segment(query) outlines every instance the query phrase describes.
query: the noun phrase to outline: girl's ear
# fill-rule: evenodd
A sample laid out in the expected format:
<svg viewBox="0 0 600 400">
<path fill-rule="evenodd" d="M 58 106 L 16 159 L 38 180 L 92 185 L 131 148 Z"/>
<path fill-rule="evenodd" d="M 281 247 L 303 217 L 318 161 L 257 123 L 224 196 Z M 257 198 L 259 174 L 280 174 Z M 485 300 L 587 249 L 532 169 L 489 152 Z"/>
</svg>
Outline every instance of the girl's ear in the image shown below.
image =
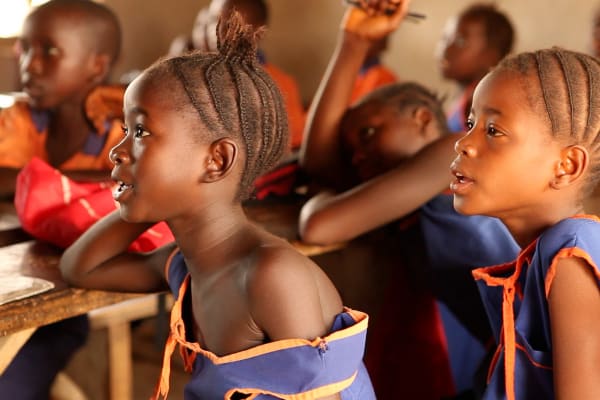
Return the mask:
<svg viewBox="0 0 600 400">
<path fill-rule="evenodd" d="M 205 171 L 203 178 L 203 182 L 213 182 L 221 179 L 229 174 L 236 162 L 238 154 L 238 147 L 237 143 L 229 138 L 222 138 L 212 143 L 209 147 L 209 154 L 206 160 Z"/>
<path fill-rule="evenodd" d="M 555 189 L 560 189 L 571 185 L 580 181 L 589 163 L 589 155 L 587 149 L 579 145 L 566 146 L 561 151 L 560 160 L 556 165 L 554 173 L 554 177 L 551 183 L 551 187 Z"/>
<path fill-rule="evenodd" d="M 433 115 L 431 111 L 427 107 L 419 106 L 413 112 L 413 118 L 419 127 L 420 132 L 424 132 L 429 124 L 433 119 Z"/>
<path fill-rule="evenodd" d="M 91 65 L 91 75 L 90 79 L 93 83 L 98 84 L 103 83 L 106 79 L 110 71 L 111 67 L 111 60 L 108 54 L 97 53 L 99 54 L 93 54 L 90 61 Z"/>
</svg>

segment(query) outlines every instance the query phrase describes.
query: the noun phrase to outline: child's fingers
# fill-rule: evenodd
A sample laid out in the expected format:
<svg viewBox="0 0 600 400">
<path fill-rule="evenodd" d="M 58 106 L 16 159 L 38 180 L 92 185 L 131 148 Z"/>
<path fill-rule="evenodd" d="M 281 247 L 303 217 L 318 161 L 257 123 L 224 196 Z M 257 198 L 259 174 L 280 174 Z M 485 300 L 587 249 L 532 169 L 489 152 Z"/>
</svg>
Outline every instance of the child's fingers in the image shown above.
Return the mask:
<svg viewBox="0 0 600 400">
<path fill-rule="evenodd" d="M 354 33 L 362 37 L 372 40 L 378 40 L 397 29 L 403 18 L 407 15 L 409 0 L 360 0 L 368 3 L 369 8 L 365 9 L 359 6 L 358 0 L 350 0 L 353 6 L 348 8 L 342 22 L 342 27 L 345 31 Z"/>
</svg>

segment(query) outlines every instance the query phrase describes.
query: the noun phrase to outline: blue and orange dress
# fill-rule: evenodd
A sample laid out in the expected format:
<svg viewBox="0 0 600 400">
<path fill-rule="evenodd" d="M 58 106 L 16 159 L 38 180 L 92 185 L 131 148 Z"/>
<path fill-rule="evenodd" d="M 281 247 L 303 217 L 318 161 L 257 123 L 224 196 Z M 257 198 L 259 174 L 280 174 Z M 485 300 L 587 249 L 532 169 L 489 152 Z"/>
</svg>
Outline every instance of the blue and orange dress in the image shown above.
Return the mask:
<svg viewBox="0 0 600 400">
<path fill-rule="evenodd" d="M 362 361 L 368 318 L 366 314 L 348 309 L 336 316 L 330 335 L 312 340 L 288 339 L 266 343 L 243 351 L 223 356 L 218 356 L 202 347 L 193 337 L 193 320 L 190 304 L 190 275 L 181 252 L 176 250 L 167 263 L 166 276 L 176 301 L 171 312 L 170 332 L 165 349 L 161 376 L 154 398 L 167 395 L 169 388 L 170 358 L 176 345 L 179 344 L 186 370 L 192 374 L 190 382 L 184 387 L 184 400 L 209 399 L 265 399 L 309 400 L 330 395 L 340 392 L 342 400 L 371 400 L 375 398 L 370 380 Z"/>
<path fill-rule="evenodd" d="M 62 170 L 103 170 L 110 171 L 113 165 L 109 158 L 109 152 L 122 138 L 122 102 L 124 91 L 123 86 L 98 86 L 88 95 L 85 102 L 85 113 L 92 127 L 89 132 L 82 132 L 86 137 L 86 141 L 80 150 L 58 167 Z M 0 111 L 0 167 L 22 168 L 35 157 L 47 161 L 48 157 L 45 147 L 51 115 L 51 111 L 32 109 L 25 101 L 16 101 L 14 105 Z"/>
<path fill-rule="evenodd" d="M 598 261 L 600 257 L 600 220 L 595 216 L 578 215 L 561 221 L 548 229 L 518 255 L 517 259 L 510 263 L 477 269 L 473 273 L 479 287 L 498 345 L 496 353 L 489 370 L 487 386 L 484 399 L 534 399 L 538 400 L 554 399 L 554 389 L 550 319 L 547 300 L 551 289 L 558 261 L 563 258 L 582 258 L 592 269 L 600 286 L 600 271 Z"/>
</svg>

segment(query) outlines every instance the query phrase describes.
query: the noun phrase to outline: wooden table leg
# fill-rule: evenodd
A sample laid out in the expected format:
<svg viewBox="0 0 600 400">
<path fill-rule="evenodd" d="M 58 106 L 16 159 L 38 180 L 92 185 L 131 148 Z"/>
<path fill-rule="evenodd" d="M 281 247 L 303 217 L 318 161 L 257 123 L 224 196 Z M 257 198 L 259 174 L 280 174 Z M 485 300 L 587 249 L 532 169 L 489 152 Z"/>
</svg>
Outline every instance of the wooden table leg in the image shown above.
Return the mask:
<svg viewBox="0 0 600 400">
<path fill-rule="evenodd" d="M 5 370 L 21 348 L 34 332 L 37 328 L 29 328 L 6 336 L 0 337 L 0 375 Z"/>
<path fill-rule="evenodd" d="M 110 399 L 132 399 L 133 391 L 132 383 L 133 381 L 133 369 L 131 355 L 132 354 L 131 343 L 130 325 L 129 321 L 125 321 L 108 326 L 110 389 Z"/>
</svg>

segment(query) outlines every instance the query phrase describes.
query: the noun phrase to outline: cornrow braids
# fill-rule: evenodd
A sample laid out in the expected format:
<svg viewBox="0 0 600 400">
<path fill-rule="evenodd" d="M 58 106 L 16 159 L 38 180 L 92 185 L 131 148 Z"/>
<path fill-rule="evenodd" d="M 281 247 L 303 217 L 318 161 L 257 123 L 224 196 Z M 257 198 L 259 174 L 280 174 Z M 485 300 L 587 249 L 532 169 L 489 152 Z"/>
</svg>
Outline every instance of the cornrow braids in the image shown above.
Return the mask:
<svg viewBox="0 0 600 400">
<path fill-rule="evenodd" d="M 421 84 L 414 82 L 404 82 L 385 85 L 371 92 L 362 98 L 355 106 L 359 106 L 368 102 L 374 101 L 394 107 L 399 111 L 403 111 L 408 108 L 422 106 L 427 108 L 434 116 L 441 134 L 445 134 L 449 132 L 447 125 L 446 118 L 443 108 L 442 101 L 436 94 Z"/>
<path fill-rule="evenodd" d="M 600 62 L 596 58 L 582 53 L 556 47 L 532 52 L 523 53 L 503 60 L 495 69 L 514 71 L 521 77 L 524 90 L 533 109 L 540 114 L 545 116 L 552 136 L 567 143 L 585 146 L 590 154 L 590 173 L 586 192 L 592 190 L 600 179 Z M 535 79 L 535 84 L 531 84 L 531 76 Z"/>
<path fill-rule="evenodd" d="M 218 35 L 216 52 L 197 52 L 159 61 L 156 66 L 149 68 L 162 70 L 176 79 L 181 86 L 187 103 L 191 105 L 207 129 L 203 129 L 209 140 L 216 140 L 223 137 L 232 137 L 243 142 L 244 166 L 238 189 L 238 200 L 243 201 L 251 195 L 256 178 L 271 169 L 279 160 L 287 147 L 288 135 L 288 127 L 287 116 L 281 94 L 269 75 L 264 70 L 257 59 L 257 45 L 259 37 L 263 30 L 244 23 L 240 13 L 234 12 L 223 20 L 219 20 L 217 29 Z M 178 99 L 173 99 L 173 104 L 178 105 Z"/>
</svg>

